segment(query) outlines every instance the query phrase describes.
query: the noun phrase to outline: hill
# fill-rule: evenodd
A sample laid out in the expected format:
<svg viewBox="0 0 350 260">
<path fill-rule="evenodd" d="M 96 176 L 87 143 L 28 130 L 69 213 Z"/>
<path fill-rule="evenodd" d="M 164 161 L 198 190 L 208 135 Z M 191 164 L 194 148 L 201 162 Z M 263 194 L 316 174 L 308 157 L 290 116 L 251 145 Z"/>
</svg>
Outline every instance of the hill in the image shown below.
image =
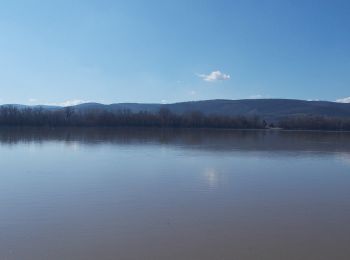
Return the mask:
<svg viewBox="0 0 350 260">
<path fill-rule="evenodd" d="M 95 103 L 87 103 L 75 106 L 74 108 L 78 111 L 95 110 L 105 110 L 110 111 L 129 110 L 132 112 L 148 111 L 149 112 L 157 112 L 161 107 L 169 109 L 172 113 L 181 114 L 193 111 L 197 111 L 206 115 L 251 116 L 255 115 L 265 119 L 274 121 L 285 117 L 306 115 L 315 116 L 344 117 L 350 117 L 350 104 L 340 103 L 325 101 L 312 101 L 285 99 L 246 99 L 242 100 L 211 100 L 175 103 L 171 104 L 151 104 L 129 103 L 122 103 L 106 105 Z"/>
<path fill-rule="evenodd" d="M 206 115 L 233 116 L 258 116 L 263 119 L 274 121 L 287 117 L 296 116 L 316 116 L 339 117 L 345 118 L 350 116 L 350 104 L 325 101 L 311 101 L 287 99 L 253 99 L 231 100 L 221 100 L 210 100 L 186 102 L 167 104 L 126 103 L 117 103 L 108 105 L 96 103 L 86 103 L 78 105 L 72 107 L 75 111 L 82 112 L 90 111 L 94 110 L 115 112 L 123 110 L 128 110 L 135 113 L 142 111 L 156 113 L 161 108 L 165 108 L 176 114 L 181 114 L 195 111 L 200 112 Z M 62 109 L 62 107 L 56 107 L 42 106 L 43 109 L 56 110 Z M 18 105 L 14 105 L 18 108 L 24 108 L 29 106 Z"/>
</svg>

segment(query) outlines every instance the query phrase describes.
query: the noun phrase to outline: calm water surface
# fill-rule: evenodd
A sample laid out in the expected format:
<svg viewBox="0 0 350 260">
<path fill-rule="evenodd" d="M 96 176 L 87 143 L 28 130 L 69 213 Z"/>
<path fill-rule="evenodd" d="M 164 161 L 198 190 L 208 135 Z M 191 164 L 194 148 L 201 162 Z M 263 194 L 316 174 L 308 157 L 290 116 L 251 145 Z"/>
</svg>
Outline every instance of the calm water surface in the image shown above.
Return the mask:
<svg viewBox="0 0 350 260">
<path fill-rule="evenodd" d="M 350 259 L 350 133 L 234 131 L 200 130 L 114 129 L 0 129 L 0 260 L 84 260 L 97 259 L 204 260 L 208 259 L 267 260 L 295 260 Z"/>
</svg>

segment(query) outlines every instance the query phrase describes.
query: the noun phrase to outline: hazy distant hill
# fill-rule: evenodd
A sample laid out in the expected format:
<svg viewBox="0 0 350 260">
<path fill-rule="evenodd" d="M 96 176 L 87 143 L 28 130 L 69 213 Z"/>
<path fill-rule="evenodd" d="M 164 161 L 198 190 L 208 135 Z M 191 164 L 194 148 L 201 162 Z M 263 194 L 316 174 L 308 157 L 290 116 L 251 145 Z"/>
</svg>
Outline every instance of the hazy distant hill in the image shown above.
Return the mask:
<svg viewBox="0 0 350 260">
<path fill-rule="evenodd" d="M 212 100 L 176 103 L 170 104 L 152 104 L 130 103 L 122 103 L 107 105 L 96 103 L 87 103 L 74 106 L 76 111 L 101 110 L 111 111 L 128 110 L 135 112 L 143 111 L 156 112 L 162 107 L 166 108 L 175 113 L 183 113 L 191 111 L 199 111 L 207 115 L 215 114 L 216 115 L 240 115 L 249 116 L 256 115 L 266 119 L 273 120 L 288 116 L 303 115 L 346 117 L 350 117 L 350 104 L 322 101 L 311 101 L 284 99 L 247 99 L 243 100 Z M 58 107 L 43 107 L 46 109 L 61 109 Z"/>
<path fill-rule="evenodd" d="M 125 110 L 129 110 L 132 112 L 148 111 L 149 112 L 156 112 L 164 105 L 158 104 L 152 104 L 132 103 L 119 103 L 107 105 L 96 103 L 86 103 L 75 106 L 74 108 L 79 111 L 92 110 L 105 110 L 114 112 L 116 111 Z"/>
<path fill-rule="evenodd" d="M 136 112 L 143 111 L 154 112 L 158 111 L 161 107 L 167 108 L 174 113 L 183 113 L 191 111 L 199 111 L 207 115 L 213 114 L 220 115 L 241 115 L 248 116 L 255 115 L 272 120 L 288 116 L 301 115 L 317 115 L 343 117 L 350 117 L 350 104 L 322 101 L 311 101 L 284 99 L 247 99 L 243 100 L 212 100 L 176 103 L 170 104 L 150 104 L 124 103 L 105 105 L 94 103 L 88 103 L 79 105 L 75 107 L 79 111 L 97 109 L 101 110 L 116 111 L 126 109 Z"/>
<path fill-rule="evenodd" d="M 63 108 L 59 106 L 45 105 L 37 105 L 29 106 L 31 105 L 14 104 L 3 104 L 5 105 L 0 105 L 0 109 L 2 107 L 14 107 L 18 109 L 33 108 L 35 109 L 40 108 L 48 110 L 58 110 Z"/>
</svg>

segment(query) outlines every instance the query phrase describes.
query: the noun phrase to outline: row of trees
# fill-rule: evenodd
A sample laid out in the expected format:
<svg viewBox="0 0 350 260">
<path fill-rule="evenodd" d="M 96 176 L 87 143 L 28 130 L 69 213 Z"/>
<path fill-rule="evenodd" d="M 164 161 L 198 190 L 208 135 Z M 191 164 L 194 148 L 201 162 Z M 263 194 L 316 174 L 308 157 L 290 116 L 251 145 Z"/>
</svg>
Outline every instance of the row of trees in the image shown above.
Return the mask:
<svg viewBox="0 0 350 260">
<path fill-rule="evenodd" d="M 348 118 L 329 117 L 321 116 L 308 116 L 305 115 L 301 116 L 296 116 L 287 118 L 280 120 L 278 126 L 284 129 L 297 130 L 317 130 L 340 131 L 350 131 L 350 119 Z"/>
<path fill-rule="evenodd" d="M 191 112 L 180 115 L 175 114 L 167 109 L 162 108 L 156 113 L 143 112 L 133 113 L 128 110 L 124 110 L 115 112 L 97 110 L 93 110 L 82 112 L 75 111 L 71 106 L 60 110 L 50 110 L 39 108 L 19 108 L 11 106 L 0 107 L 0 125 L 13 126 L 126 126 L 149 127 L 178 127 L 201 128 L 221 128 L 244 129 L 261 129 L 265 127 L 265 123 L 257 117 L 246 117 L 240 116 L 236 117 L 226 116 L 205 115 L 199 112 Z"/>
<path fill-rule="evenodd" d="M 189 128 L 220 128 L 243 129 L 261 129 L 278 126 L 283 129 L 300 130 L 325 130 L 350 131 L 350 119 L 343 118 L 316 116 L 295 116 L 282 119 L 277 122 L 268 124 L 265 120 L 261 120 L 255 116 L 250 117 L 238 116 L 227 116 L 205 115 L 199 112 L 189 112 L 181 115 L 175 114 L 165 108 L 161 108 L 157 113 L 143 112 L 133 113 L 128 110 L 124 110 L 113 112 L 102 110 L 93 110 L 82 112 L 76 112 L 73 107 L 68 107 L 58 110 L 49 110 L 41 108 L 20 108 L 12 106 L 2 106 L 0 109 L 0 126 L 49 126 L 53 127 L 60 126 L 124 126 L 147 127 L 171 127 L 178 128 L 182 127 Z"/>
</svg>

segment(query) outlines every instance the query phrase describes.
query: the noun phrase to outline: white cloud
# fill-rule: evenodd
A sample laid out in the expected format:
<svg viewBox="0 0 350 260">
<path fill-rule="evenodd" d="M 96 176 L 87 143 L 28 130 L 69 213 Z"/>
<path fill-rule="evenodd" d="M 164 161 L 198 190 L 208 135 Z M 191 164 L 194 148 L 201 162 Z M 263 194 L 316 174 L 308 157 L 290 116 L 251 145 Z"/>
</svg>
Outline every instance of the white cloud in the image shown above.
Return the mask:
<svg viewBox="0 0 350 260">
<path fill-rule="evenodd" d="M 33 98 L 31 98 L 28 100 L 30 103 L 34 103 L 37 102 L 37 99 Z"/>
<path fill-rule="evenodd" d="M 90 101 L 86 101 L 78 99 L 75 99 L 71 100 L 67 100 L 62 102 L 54 103 L 47 103 L 44 105 L 56 106 L 60 106 L 64 107 L 71 106 L 79 105 L 80 104 L 89 102 Z"/>
<path fill-rule="evenodd" d="M 199 74 L 197 75 L 205 81 L 210 82 L 220 81 L 227 80 L 229 80 L 230 79 L 230 75 L 222 73 L 221 71 L 217 70 L 218 71 L 214 71 L 208 74 Z"/>
<path fill-rule="evenodd" d="M 249 96 L 248 99 L 267 99 L 274 98 L 272 97 L 268 94 L 256 94 Z"/>
<path fill-rule="evenodd" d="M 249 99 L 261 99 L 265 96 L 258 94 L 254 95 L 249 96 Z"/>
<path fill-rule="evenodd" d="M 350 97 L 345 97 L 347 98 L 337 99 L 336 102 L 341 103 L 350 103 Z"/>
<path fill-rule="evenodd" d="M 193 96 L 197 95 L 197 92 L 193 90 L 192 89 L 189 93 L 190 96 Z"/>
</svg>

